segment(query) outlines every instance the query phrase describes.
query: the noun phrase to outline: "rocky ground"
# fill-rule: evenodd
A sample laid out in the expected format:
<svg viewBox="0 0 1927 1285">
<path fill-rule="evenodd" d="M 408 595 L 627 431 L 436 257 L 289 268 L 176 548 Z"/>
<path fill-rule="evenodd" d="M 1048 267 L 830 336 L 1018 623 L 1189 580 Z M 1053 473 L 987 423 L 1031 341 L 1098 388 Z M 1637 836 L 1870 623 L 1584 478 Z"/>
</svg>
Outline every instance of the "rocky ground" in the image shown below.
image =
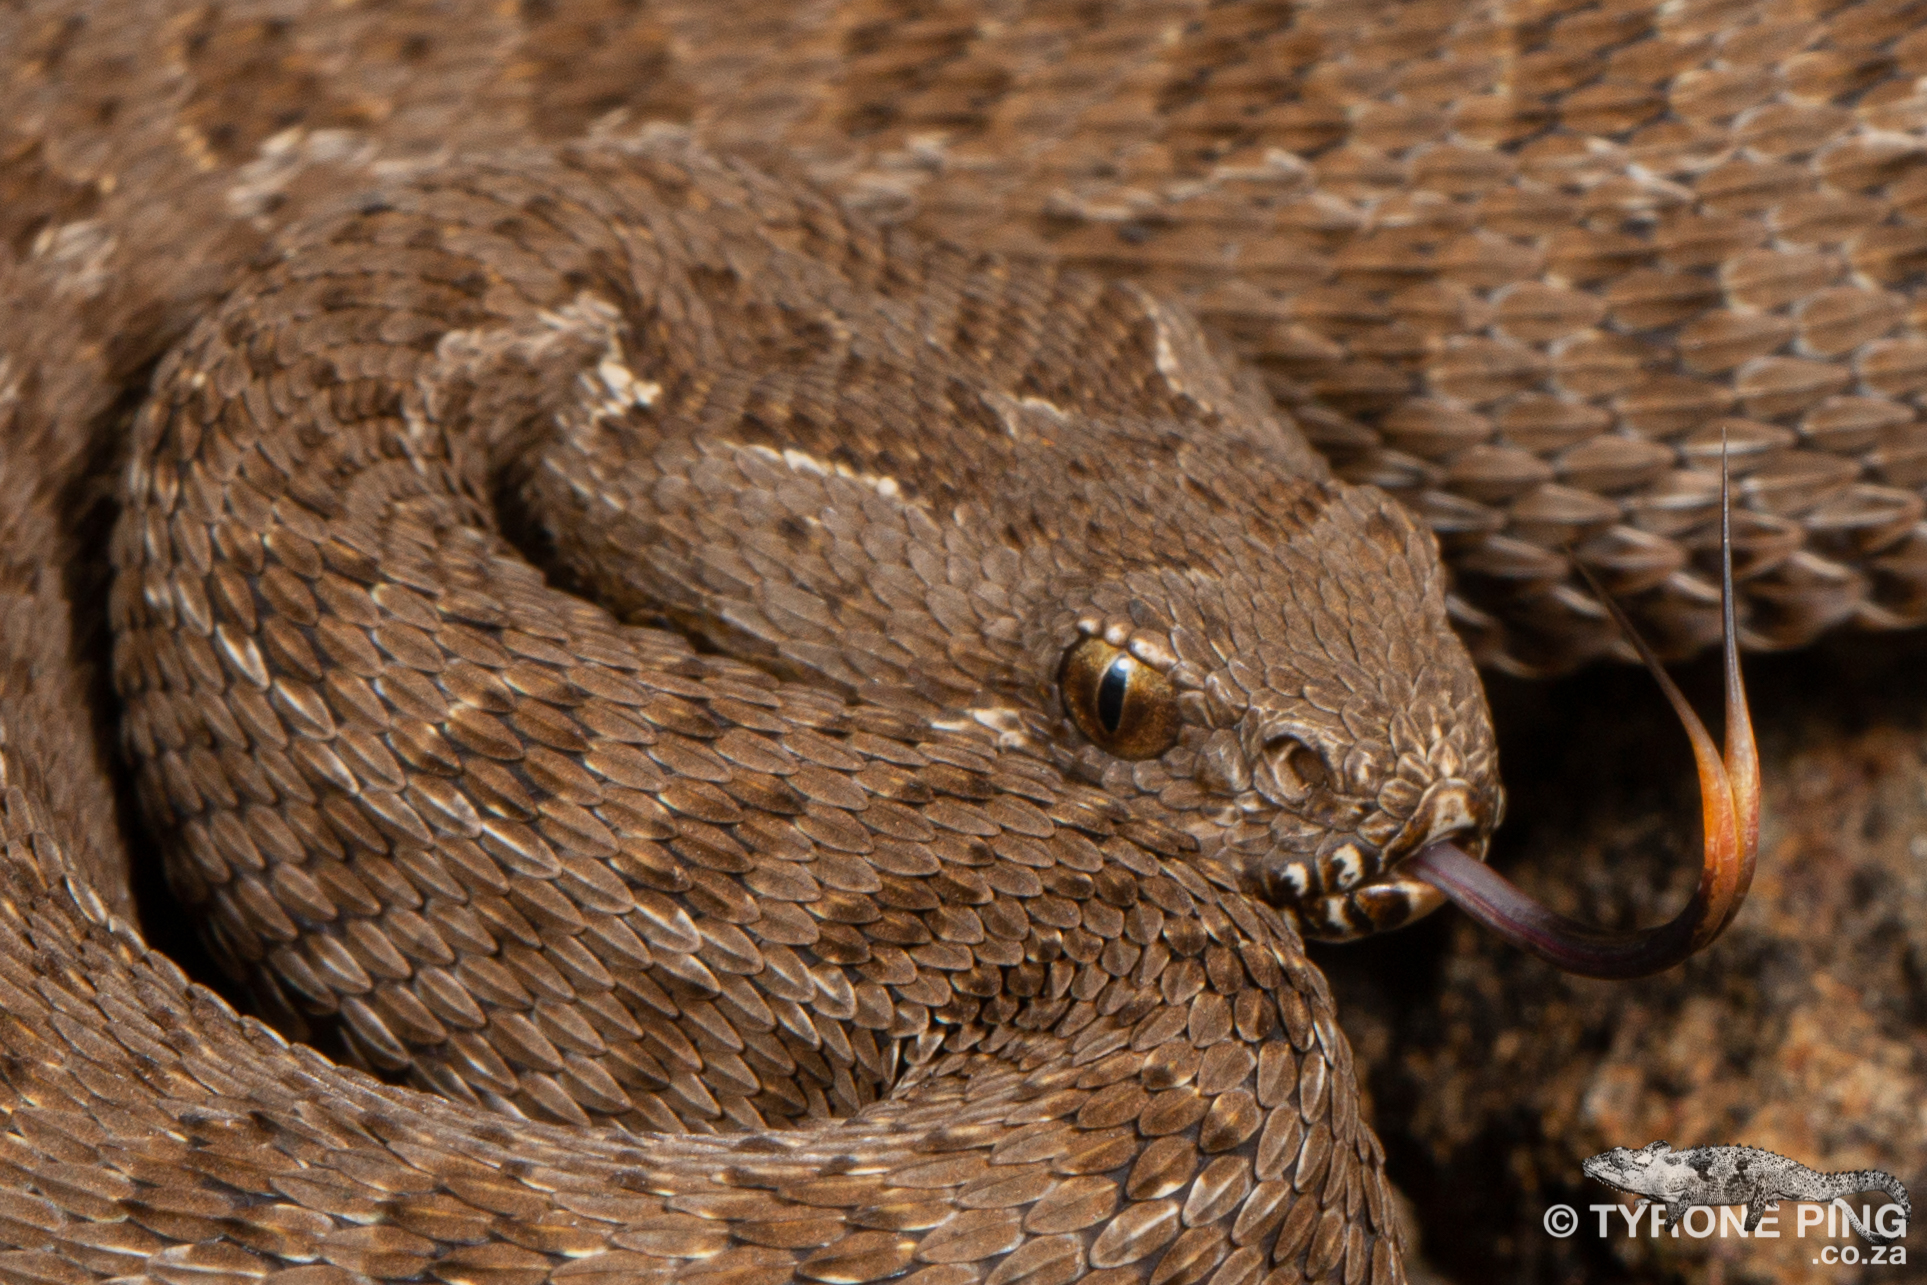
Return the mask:
<svg viewBox="0 0 1927 1285">
<path fill-rule="evenodd" d="M 1815 1262 L 1824 1245 L 1867 1247 L 1852 1238 L 1796 1238 L 1789 1208 L 1779 1240 L 1629 1236 L 1618 1214 L 1604 1240 L 1589 1206 L 1615 1197 L 1580 1174 L 1582 1158 L 1615 1145 L 1743 1143 L 1780 1152 L 1818 1169 L 1885 1168 L 1927 1198 L 1927 639 L 1856 637 L 1793 656 L 1752 658 L 1748 672 L 1767 785 L 1759 872 L 1747 905 L 1723 939 L 1680 970 L 1635 983 L 1573 980 L 1500 944 L 1448 909 L 1413 930 L 1359 946 L 1318 948 L 1368 1079 L 1395 1176 L 1418 1212 L 1427 1266 L 1449 1281 L 1845 1282 L 1927 1279 L 1927 1235 L 1913 1234 L 1914 1266 L 1853 1268 Z M 1682 906 L 1696 877 L 1697 809 L 1689 751 L 1649 678 L 1633 670 L 1593 670 L 1558 685 L 1492 684 L 1512 811 L 1493 860 L 1551 906 L 1604 926 L 1655 923 Z M 1681 675 L 1702 711 L 1718 712 L 1718 670 L 1702 663 Z M 1541 1229 L 1543 1211 L 1558 1201 L 1580 1211 L 1579 1233 L 1560 1241 Z"/>
</svg>

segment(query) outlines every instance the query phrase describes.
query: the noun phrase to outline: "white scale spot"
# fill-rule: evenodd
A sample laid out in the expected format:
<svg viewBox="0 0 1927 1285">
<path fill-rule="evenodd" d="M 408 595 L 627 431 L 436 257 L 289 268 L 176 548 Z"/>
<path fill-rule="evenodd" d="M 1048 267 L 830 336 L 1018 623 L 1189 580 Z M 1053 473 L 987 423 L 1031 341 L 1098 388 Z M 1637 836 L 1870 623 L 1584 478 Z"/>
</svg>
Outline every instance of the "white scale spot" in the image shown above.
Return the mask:
<svg viewBox="0 0 1927 1285">
<path fill-rule="evenodd" d="M 640 380 L 618 359 L 616 353 L 605 357 L 597 367 L 596 373 L 616 405 L 649 408 L 663 391 L 661 385 L 655 381 Z"/>
<path fill-rule="evenodd" d="M 839 463 L 824 460 L 797 449 L 787 448 L 779 452 L 763 445 L 745 445 L 737 448 L 758 455 L 772 462 L 780 461 L 794 472 L 825 478 L 834 478 L 852 481 L 869 489 L 879 496 L 895 499 L 901 497 L 901 489 L 897 481 L 892 477 L 857 471 Z"/>
<path fill-rule="evenodd" d="M 1279 875 L 1280 880 L 1287 885 L 1294 897 L 1303 897 L 1309 890 L 1309 878 L 1304 867 L 1297 864 L 1285 865 Z"/>
<path fill-rule="evenodd" d="M 255 159 L 240 167 L 223 195 L 230 212 L 265 228 L 275 200 L 308 167 L 325 163 L 351 169 L 371 167 L 379 148 L 358 131 L 338 129 L 307 130 L 298 126 L 279 131 L 262 142 Z M 204 139 L 192 133 L 183 139 L 196 154 L 203 169 L 212 169 L 215 161 Z"/>
<path fill-rule="evenodd" d="M 102 220 L 87 219 L 44 228 L 37 235 L 31 249 L 32 257 L 46 260 L 59 270 L 56 288 L 60 294 L 88 298 L 98 296 L 110 282 L 109 263 L 118 242 Z"/>
</svg>

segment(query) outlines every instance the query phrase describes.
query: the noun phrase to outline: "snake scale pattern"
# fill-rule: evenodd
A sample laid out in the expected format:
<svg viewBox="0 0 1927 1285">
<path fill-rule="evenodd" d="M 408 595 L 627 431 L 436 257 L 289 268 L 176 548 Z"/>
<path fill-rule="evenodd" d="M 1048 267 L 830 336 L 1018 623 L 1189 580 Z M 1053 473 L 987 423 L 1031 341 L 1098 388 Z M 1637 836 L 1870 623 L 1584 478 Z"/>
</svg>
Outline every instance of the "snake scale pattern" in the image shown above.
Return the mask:
<svg viewBox="0 0 1927 1285">
<path fill-rule="evenodd" d="M 1299 941 L 1393 927 L 1438 902 L 1397 860 L 1447 833 L 1477 852 L 1503 808 L 1474 658 L 1525 673 L 1564 669 L 1617 646 L 1572 564 L 1591 567 L 1676 654 L 1716 637 L 1717 442 L 1736 448 L 1743 609 L 1754 645 L 1794 645 L 1837 623 L 1900 627 L 1927 612 L 1916 395 L 1927 383 L 1913 295 L 1920 254 L 1920 3 L 901 3 L 15 3 L 0 17 L 0 1277 L 34 1281 L 858 1282 L 1211 1285 L 1404 1279 L 1390 1194 L 1326 988 Z M 191 983 L 133 929 L 131 856 L 153 837 L 213 953 L 266 1023 Z"/>
</svg>

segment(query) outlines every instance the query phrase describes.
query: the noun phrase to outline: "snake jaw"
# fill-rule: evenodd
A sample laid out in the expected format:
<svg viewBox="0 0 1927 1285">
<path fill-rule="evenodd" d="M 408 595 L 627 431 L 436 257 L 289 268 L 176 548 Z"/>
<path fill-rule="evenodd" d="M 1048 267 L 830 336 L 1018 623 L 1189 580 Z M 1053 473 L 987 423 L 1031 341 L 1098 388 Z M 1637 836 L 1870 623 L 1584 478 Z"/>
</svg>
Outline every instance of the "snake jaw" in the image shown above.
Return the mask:
<svg viewBox="0 0 1927 1285">
<path fill-rule="evenodd" d="M 1326 895 L 1297 897 L 1294 904 L 1305 934 L 1318 940 L 1343 941 L 1408 925 L 1442 906 L 1447 898 L 1437 887 L 1411 874 L 1404 865 L 1409 855 L 1456 837 L 1476 860 L 1483 860 L 1498 810 L 1497 791 L 1480 791 L 1464 779 L 1449 777 L 1436 781 L 1426 789 L 1408 822 L 1384 848 L 1373 852 L 1371 877 L 1365 881 L 1320 879 Z M 1353 839 L 1320 856 L 1315 869 L 1323 877 L 1334 856 L 1358 846 Z"/>
<path fill-rule="evenodd" d="M 1412 923 L 1445 903 L 1441 891 L 1404 868 L 1410 855 L 1446 839 L 1455 839 L 1482 860 L 1500 808 L 1498 789 L 1482 789 L 1461 777 L 1434 779 L 1403 822 L 1377 811 L 1358 822 L 1354 808 L 1348 824 L 1328 825 L 1311 853 L 1297 852 L 1290 840 L 1296 832 L 1281 824 L 1298 819 L 1281 815 L 1273 820 L 1271 843 L 1246 855 L 1241 863 L 1248 891 L 1275 906 L 1292 910 L 1306 936 L 1327 941 L 1345 941 Z"/>
<path fill-rule="evenodd" d="M 1423 880 L 1394 871 L 1371 885 L 1341 899 L 1327 899 L 1332 905 L 1320 908 L 1328 917 L 1341 919 L 1351 929 L 1342 939 L 1349 939 L 1406 926 L 1442 907 L 1447 899 L 1437 888 Z M 1312 933 L 1323 941 L 1331 938 Z"/>
</svg>

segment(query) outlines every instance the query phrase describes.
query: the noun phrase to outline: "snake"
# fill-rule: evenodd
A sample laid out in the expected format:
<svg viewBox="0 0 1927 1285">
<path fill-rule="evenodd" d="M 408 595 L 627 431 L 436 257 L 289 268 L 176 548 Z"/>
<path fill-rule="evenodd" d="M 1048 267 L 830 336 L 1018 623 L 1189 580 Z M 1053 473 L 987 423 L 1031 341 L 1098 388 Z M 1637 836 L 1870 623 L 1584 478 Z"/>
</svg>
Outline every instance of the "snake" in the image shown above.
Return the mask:
<svg viewBox="0 0 1927 1285">
<path fill-rule="evenodd" d="M 1612 953 L 1468 880 L 1504 807 L 1477 665 L 1541 675 L 1620 651 L 1615 598 L 1670 657 L 1719 637 L 1790 647 L 1838 625 L 1904 628 L 1922 615 L 1912 194 L 1920 163 L 1911 4 L 991 4 L 84 5 L 53 0 L 0 13 L 0 594 L 0 1147 L 0 1274 L 24 1280 L 965 1282 L 1403 1280 L 1401 1228 L 1328 989 L 1301 944 L 1394 928 L 1452 899 L 1581 967 Z M 1731 738 L 1706 828 L 1723 845 L 1662 955 L 1698 947 L 1730 919 L 1746 881 L 1745 752 Z M 147 945 L 131 888 L 152 857 L 248 1015 Z"/>
</svg>

